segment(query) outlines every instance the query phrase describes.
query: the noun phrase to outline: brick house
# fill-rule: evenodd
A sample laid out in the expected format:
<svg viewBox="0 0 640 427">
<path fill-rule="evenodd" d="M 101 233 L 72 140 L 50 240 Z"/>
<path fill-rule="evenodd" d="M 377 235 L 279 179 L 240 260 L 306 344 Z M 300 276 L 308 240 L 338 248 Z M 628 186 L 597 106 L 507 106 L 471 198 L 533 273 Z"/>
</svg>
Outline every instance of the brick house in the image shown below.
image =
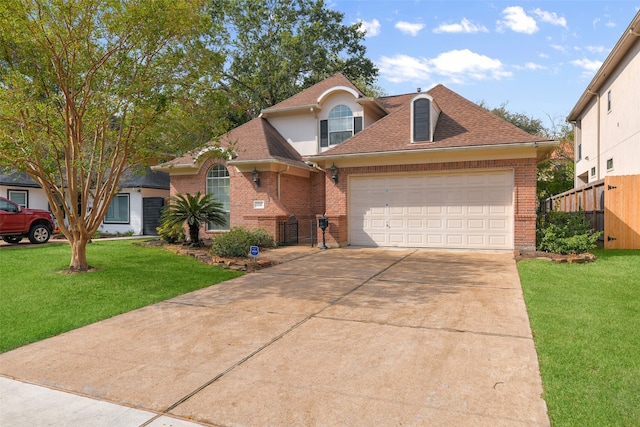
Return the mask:
<svg viewBox="0 0 640 427">
<path fill-rule="evenodd" d="M 529 249 L 535 247 L 536 189 L 536 164 L 553 150 L 558 143 L 530 135 L 441 85 L 424 92 L 378 98 L 368 98 L 341 74 L 337 74 L 262 112 L 260 116 L 224 135 L 219 142 L 224 147 L 231 143 L 235 154 L 229 159 L 218 159 L 215 144 L 155 167 L 170 174 L 170 194 L 203 192 L 214 193 L 228 211 L 228 225 L 221 230 L 208 226 L 203 229 L 204 235 L 220 232 L 235 226 L 261 227 L 276 236 L 277 224 L 295 216 L 299 222 L 300 239 L 308 238 L 319 230 L 308 225 L 325 212 L 330 224 L 326 234 L 328 246 L 348 245 L 488 249 Z"/>
</svg>

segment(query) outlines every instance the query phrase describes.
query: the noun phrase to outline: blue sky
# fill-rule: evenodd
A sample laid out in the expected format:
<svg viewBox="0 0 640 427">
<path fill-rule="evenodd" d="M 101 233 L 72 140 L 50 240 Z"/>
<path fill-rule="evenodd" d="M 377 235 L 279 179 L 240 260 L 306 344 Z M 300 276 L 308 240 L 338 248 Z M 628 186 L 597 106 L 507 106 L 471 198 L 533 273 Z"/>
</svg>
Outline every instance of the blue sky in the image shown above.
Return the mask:
<svg viewBox="0 0 640 427">
<path fill-rule="evenodd" d="M 554 122 L 563 122 L 598 69 L 640 8 L 640 0 L 595 1 L 472 1 L 452 0 L 444 1 L 422 0 L 327 0 L 328 6 L 345 14 L 344 23 L 360 22 L 367 31 L 365 42 L 368 56 L 380 70 L 378 84 L 390 95 L 414 92 L 419 87 L 425 90 L 441 83 L 473 102 L 483 101 L 491 108 L 506 103 L 509 111 L 539 118 L 550 128 Z"/>
</svg>

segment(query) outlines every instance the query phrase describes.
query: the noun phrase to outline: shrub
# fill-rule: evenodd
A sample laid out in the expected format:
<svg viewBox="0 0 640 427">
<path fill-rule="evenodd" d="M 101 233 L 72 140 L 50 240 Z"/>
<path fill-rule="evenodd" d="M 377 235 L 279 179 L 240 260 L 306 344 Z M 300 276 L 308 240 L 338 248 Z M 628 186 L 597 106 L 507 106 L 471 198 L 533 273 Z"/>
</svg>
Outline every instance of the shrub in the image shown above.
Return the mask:
<svg viewBox="0 0 640 427">
<path fill-rule="evenodd" d="M 593 230 L 590 223 L 586 218 L 583 212 L 566 212 L 554 211 L 538 218 L 537 234 L 538 244 L 538 250 L 563 254 L 578 253 L 584 253 L 596 248 L 596 243 L 601 233 Z"/>
<path fill-rule="evenodd" d="M 211 252 L 217 256 L 226 257 L 245 257 L 249 254 L 250 246 L 258 246 L 262 248 L 271 248 L 276 246 L 274 238 L 263 229 L 258 229 L 251 231 L 243 227 L 234 227 L 229 231 L 214 238 L 211 247 Z"/>
<path fill-rule="evenodd" d="M 185 235 L 184 228 L 182 224 L 176 224 L 170 225 L 165 223 L 156 228 L 156 229 L 160 238 L 164 241 L 171 244 L 176 243 L 185 239 Z"/>
</svg>

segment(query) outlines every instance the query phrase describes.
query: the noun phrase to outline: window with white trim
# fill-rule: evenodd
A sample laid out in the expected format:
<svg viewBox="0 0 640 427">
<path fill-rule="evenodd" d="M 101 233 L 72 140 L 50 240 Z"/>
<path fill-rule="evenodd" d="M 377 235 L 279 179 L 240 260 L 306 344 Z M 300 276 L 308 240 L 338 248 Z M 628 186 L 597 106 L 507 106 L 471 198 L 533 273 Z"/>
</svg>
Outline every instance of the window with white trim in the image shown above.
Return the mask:
<svg viewBox="0 0 640 427">
<path fill-rule="evenodd" d="M 328 129 L 329 145 L 335 145 L 339 144 L 353 135 L 353 113 L 351 109 L 344 105 L 338 105 L 331 110 L 328 117 Z"/>
<path fill-rule="evenodd" d="M 127 193 L 121 193 L 114 196 L 108 209 L 103 222 L 106 224 L 111 223 L 125 224 L 130 222 L 129 216 L 130 208 L 130 195 Z"/>
<path fill-rule="evenodd" d="M 28 192 L 24 190 L 8 190 L 7 194 L 7 198 L 21 206 L 23 208 L 28 208 Z"/>
<path fill-rule="evenodd" d="M 606 163 L 607 169 L 607 171 L 609 171 L 613 170 L 613 158 L 609 158 L 611 159 L 607 159 Z"/>
<path fill-rule="evenodd" d="M 214 165 L 208 170 L 206 180 L 206 194 L 212 194 L 214 197 L 216 202 L 221 203 L 224 211 L 224 217 L 226 220 L 226 225 L 220 225 L 212 223 L 207 223 L 207 230 L 212 231 L 229 230 L 230 226 L 230 181 L 228 169 L 221 164 Z"/>
</svg>

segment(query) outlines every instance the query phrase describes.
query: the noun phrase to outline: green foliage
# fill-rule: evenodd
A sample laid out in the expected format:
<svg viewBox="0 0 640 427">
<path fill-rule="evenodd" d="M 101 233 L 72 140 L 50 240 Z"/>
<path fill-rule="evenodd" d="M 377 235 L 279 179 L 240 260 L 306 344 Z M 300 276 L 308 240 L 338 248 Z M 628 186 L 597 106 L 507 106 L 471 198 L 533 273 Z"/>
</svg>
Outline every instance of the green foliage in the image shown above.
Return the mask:
<svg viewBox="0 0 640 427">
<path fill-rule="evenodd" d="M 248 256 L 250 250 L 250 246 L 257 246 L 261 248 L 272 248 L 276 246 L 273 236 L 272 236 L 262 229 L 249 230 L 243 227 L 234 227 L 228 232 L 219 235 L 212 241 L 211 252 L 216 255 L 223 257 L 244 257 Z"/>
<path fill-rule="evenodd" d="M 167 224 L 162 224 L 158 227 L 156 229 L 160 238 L 164 241 L 171 244 L 179 242 L 184 240 L 186 236 L 185 237 L 184 229 L 183 225 L 175 223 L 171 225 Z"/>
<path fill-rule="evenodd" d="M 537 197 L 540 202 L 551 196 L 565 192 L 573 188 L 574 184 L 574 172 L 575 168 L 573 154 L 574 134 L 572 125 L 564 123 L 560 125 L 554 124 L 548 134 L 553 138 L 559 141 L 559 145 L 552 153 L 549 158 L 539 163 L 537 169 Z"/>
<path fill-rule="evenodd" d="M 483 100 L 479 105 L 491 112 L 523 130 L 533 135 L 544 137 L 549 133 L 540 119 L 534 118 L 523 113 L 514 113 L 507 110 L 507 103 L 504 103 L 497 107 L 490 109 Z"/>
<path fill-rule="evenodd" d="M 254 117 L 263 109 L 271 106 L 340 71 L 353 82 L 373 90 L 378 71 L 372 61 L 365 56 L 364 34 L 358 24 L 343 24 L 344 15 L 326 6 L 324 0 L 214 0 L 212 9 L 215 22 L 219 23 L 228 38 L 226 50 L 230 64 L 222 81 L 223 86 L 230 96 L 232 104 L 230 111 L 237 125 Z"/>
<path fill-rule="evenodd" d="M 538 250 L 549 252 L 564 254 L 577 253 L 584 253 L 596 248 L 596 244 L 601 233 L 593 230 L 591 225 L 585 216 L 583 212 L 567 212 L 553 211 L 545 215 L 541 214 L 538 219 L 536 234 L 537 233 Z"/>
<path fill-rule="evenodd" d="M 28 173 L 44 190 L 62 232 L 72 247 L 71 268 L 82 271 L 87 267 L 84 244 L 98 229 L 117 191 L 121 174 L 133 165 L 146 163 L 152 159 L 194 148 L 210 138 L 212 129 L 201 129 L 202 109 L 219 103 L 222 96 L 214 96 L 225 59 L 216 48 L 213 20 L 205 3 L 183 0 L 160 0 L 149 2 L 114 0 L 79 0 L 61 1 L 5 0 L 0 3 L 0 159 L 0 166 L 6 165 Z M 214 111 L 207 111 L 209 124 L 216 123 Z"/>
<path fill-rule="evenodd" d="M 182 226 L 186 223 L 189 229 L 189 236 L 191 244 L 195 245 L 200 243 L 199 232 L 202 225 L 209 222 L 219 225 L 225 225 L 226 221 L 225 212 L 221 203 L 215 201 L 214 196 L 210 194 L 201 195 L 198 191 L 195 195 L 189 194 L 179 194 L 169 199 L 169 203 L 164 209 L 160 219 L 161 225 L 170 228 L 177 225 Z"/>
</svg>

